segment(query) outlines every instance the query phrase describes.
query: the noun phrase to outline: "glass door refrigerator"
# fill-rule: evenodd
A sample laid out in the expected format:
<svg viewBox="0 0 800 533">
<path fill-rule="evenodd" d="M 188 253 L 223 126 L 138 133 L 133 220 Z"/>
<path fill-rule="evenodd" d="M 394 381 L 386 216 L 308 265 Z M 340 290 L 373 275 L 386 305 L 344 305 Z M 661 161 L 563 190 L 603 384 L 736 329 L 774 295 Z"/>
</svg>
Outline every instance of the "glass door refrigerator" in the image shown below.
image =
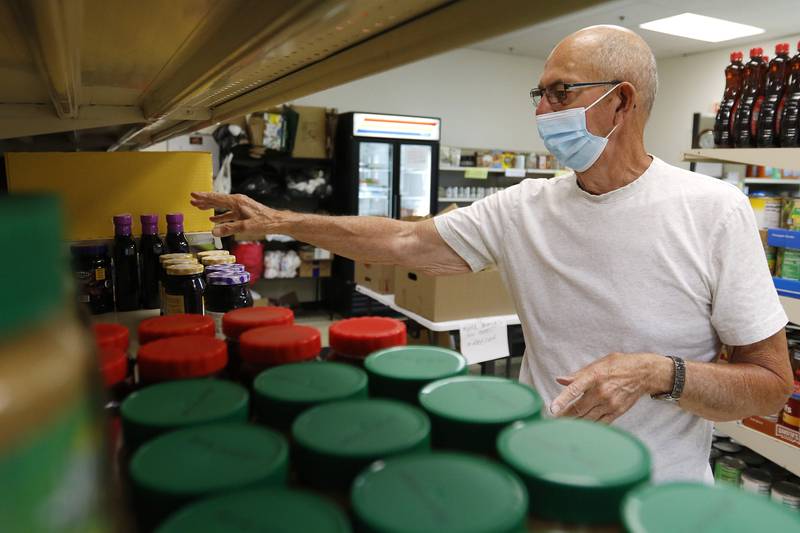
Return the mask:
<svg viewBox="0 0 800 533">
<path fill-rule="evenodd" d="M 439 118 L 362 113 L 339 114 L 335 139 L 335 155 L 333 181 L 333 206 L 337 215 L 381 216 L 398 219 L 408 217 L 423 217 L 434 214 L 437 206 L 439 145 L 441 122 Z M 354 291 L 353 261 L 336 257 L 327 299 L 332 309 L 345 316 L 381 313 L 388 310 L 378 308 L 378 304 Z"/>
</svg>

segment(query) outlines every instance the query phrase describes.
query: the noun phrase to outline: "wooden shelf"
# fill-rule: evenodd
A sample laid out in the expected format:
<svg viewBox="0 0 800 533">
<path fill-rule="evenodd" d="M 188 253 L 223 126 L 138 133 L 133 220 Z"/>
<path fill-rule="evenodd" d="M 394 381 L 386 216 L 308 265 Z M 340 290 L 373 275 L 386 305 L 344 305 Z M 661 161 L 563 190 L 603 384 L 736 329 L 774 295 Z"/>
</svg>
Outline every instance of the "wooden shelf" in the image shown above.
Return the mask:
<svg viewBox="0 0 800 533">
<path fill-rule="evenodd" d="M 718 429 L 740 443 L 796 475 L 800 475 L 800 448 L 787 443 L 745 426 L 740 422 L 714 423 Z"/>
<path fill-rule="evenodd" d="M 800 168 L 800 148 L 719 148 L 715 149 L 695 149 L 687 151 L 683 155 L 684 161 L 695 162 L 723 162 L 750 165 L 754 165 L 793 169 Z"/>
</svg>

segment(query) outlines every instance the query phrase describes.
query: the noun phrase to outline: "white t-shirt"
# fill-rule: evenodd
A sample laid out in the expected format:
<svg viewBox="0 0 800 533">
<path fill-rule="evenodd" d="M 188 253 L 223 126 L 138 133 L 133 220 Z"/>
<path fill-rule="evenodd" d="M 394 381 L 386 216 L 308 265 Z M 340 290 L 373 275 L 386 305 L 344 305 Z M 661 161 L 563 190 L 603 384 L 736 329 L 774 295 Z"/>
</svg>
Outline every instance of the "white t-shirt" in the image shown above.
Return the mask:
<svg viewBox="0 0 800 533">
<path fill-rule="evenodd" d="M 575 174 L 549 179 L 529 179 L 466 207 L 435 218 L 436 227 L 444 240 L 476 271 L 495 264 L 502 274 L 520 316 L 526 345 L 519 381 L 533 385 L 548 405 L 563 389 L 554 378 L 568 375 L 612 352 L 650 352 L 680 356 L 684 359 L 707 362 L 714 360 L 722 344 L 747 345 L 770 337 L 788 322 L 773 285 L 751 207 L 746 197 L 736 188 L 722 181 L 674 167 L 654 157 L 650 166 L 635 182 L 603 195 L 591 195 L 578 187 Z M 703 481 L 710 480 L 709 457 L 712 424 L 670 403 L 644 397 L 613 424 L 638 436 L 651 450 L 655 482 L 680 479 Z"/>
</svg>

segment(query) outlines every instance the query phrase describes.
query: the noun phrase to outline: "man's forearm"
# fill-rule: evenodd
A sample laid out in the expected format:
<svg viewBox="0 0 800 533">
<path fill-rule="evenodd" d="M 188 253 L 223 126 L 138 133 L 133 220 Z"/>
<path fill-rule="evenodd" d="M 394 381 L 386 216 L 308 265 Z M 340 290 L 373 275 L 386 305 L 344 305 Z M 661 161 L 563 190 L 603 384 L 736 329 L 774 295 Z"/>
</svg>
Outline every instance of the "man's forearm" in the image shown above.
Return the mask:
<svg viewBox="0 0 800 533">
<path fill-rule="evenodd" d="M 782 407 L 787 395 L 787 386 L 785 380 L 773 372 L 761 366 L 748 363 L 706 363 L 686 361 L 686 380 L 679 404 L 685 410 L 712 421 L 725 421 L 738 420 L 749 416 L 774 414 Z M 652 377 L 652 393 L 668 392 L 672 389 L 674 370 L 672 361 L 664 356 L 662 361 L 656 363 Z"/>
<path fill-rule="evenodd" d="M 274 232 L 287 234 L 298 240 L 329 250 L 335 254 L 354 260 L 380 264 L 400 264 L 404 254 L 402 248 L 408 233 L 412 231 L 413 222 L 407 222 L 381 217 L 353 216 L 325 216 L 285 212 L 276 226 Z"/>
</svg>

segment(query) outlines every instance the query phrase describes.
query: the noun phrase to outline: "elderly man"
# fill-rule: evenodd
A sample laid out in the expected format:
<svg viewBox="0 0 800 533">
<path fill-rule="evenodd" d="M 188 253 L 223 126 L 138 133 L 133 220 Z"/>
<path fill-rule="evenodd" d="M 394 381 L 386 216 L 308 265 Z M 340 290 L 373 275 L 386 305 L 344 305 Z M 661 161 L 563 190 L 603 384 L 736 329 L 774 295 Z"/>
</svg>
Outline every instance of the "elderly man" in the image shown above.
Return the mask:
<svg viewBox="0 0 800 533">
<path fill-rule="evenodd" d="M 669 165 L 644 151 L 643 133 L 657 90 L 656 62 L 647 44 L 636 34 L 620 27 L 596 26 L 579 31 L 559 43 L 548 58 L 538 87 L 532 90 L 538 128 L 546 147 L 575 173 L 552 179 L 532 179 L 433 220 L 412 223 L 373 217 L 326 217 L 274 211 L 246 197 L 196 193 L 192 203 L 201 209 L 222 208 L 230 211 L 212 218 L 217 236 L 238 232 L 285 233 L 354 260 L 409 266 L 437 275 L 465 273 L 496 265 L 501 271 L 521 319 L 527 348 L 519 379 L 537 388 L 555 416 L 572 416 L 616 425 L 640 437 L 653 453 L 655 481 L 679 479 L 711 480 L 708 462 L 712 422 L 778 412 L 793 386 L 784 329 L 787 319 L 772 284 L 751 208 L 742 193 L 726 183 Z M 732 347 L 731 364 L 716 364 L 721 342 Z"/>
</svg>

